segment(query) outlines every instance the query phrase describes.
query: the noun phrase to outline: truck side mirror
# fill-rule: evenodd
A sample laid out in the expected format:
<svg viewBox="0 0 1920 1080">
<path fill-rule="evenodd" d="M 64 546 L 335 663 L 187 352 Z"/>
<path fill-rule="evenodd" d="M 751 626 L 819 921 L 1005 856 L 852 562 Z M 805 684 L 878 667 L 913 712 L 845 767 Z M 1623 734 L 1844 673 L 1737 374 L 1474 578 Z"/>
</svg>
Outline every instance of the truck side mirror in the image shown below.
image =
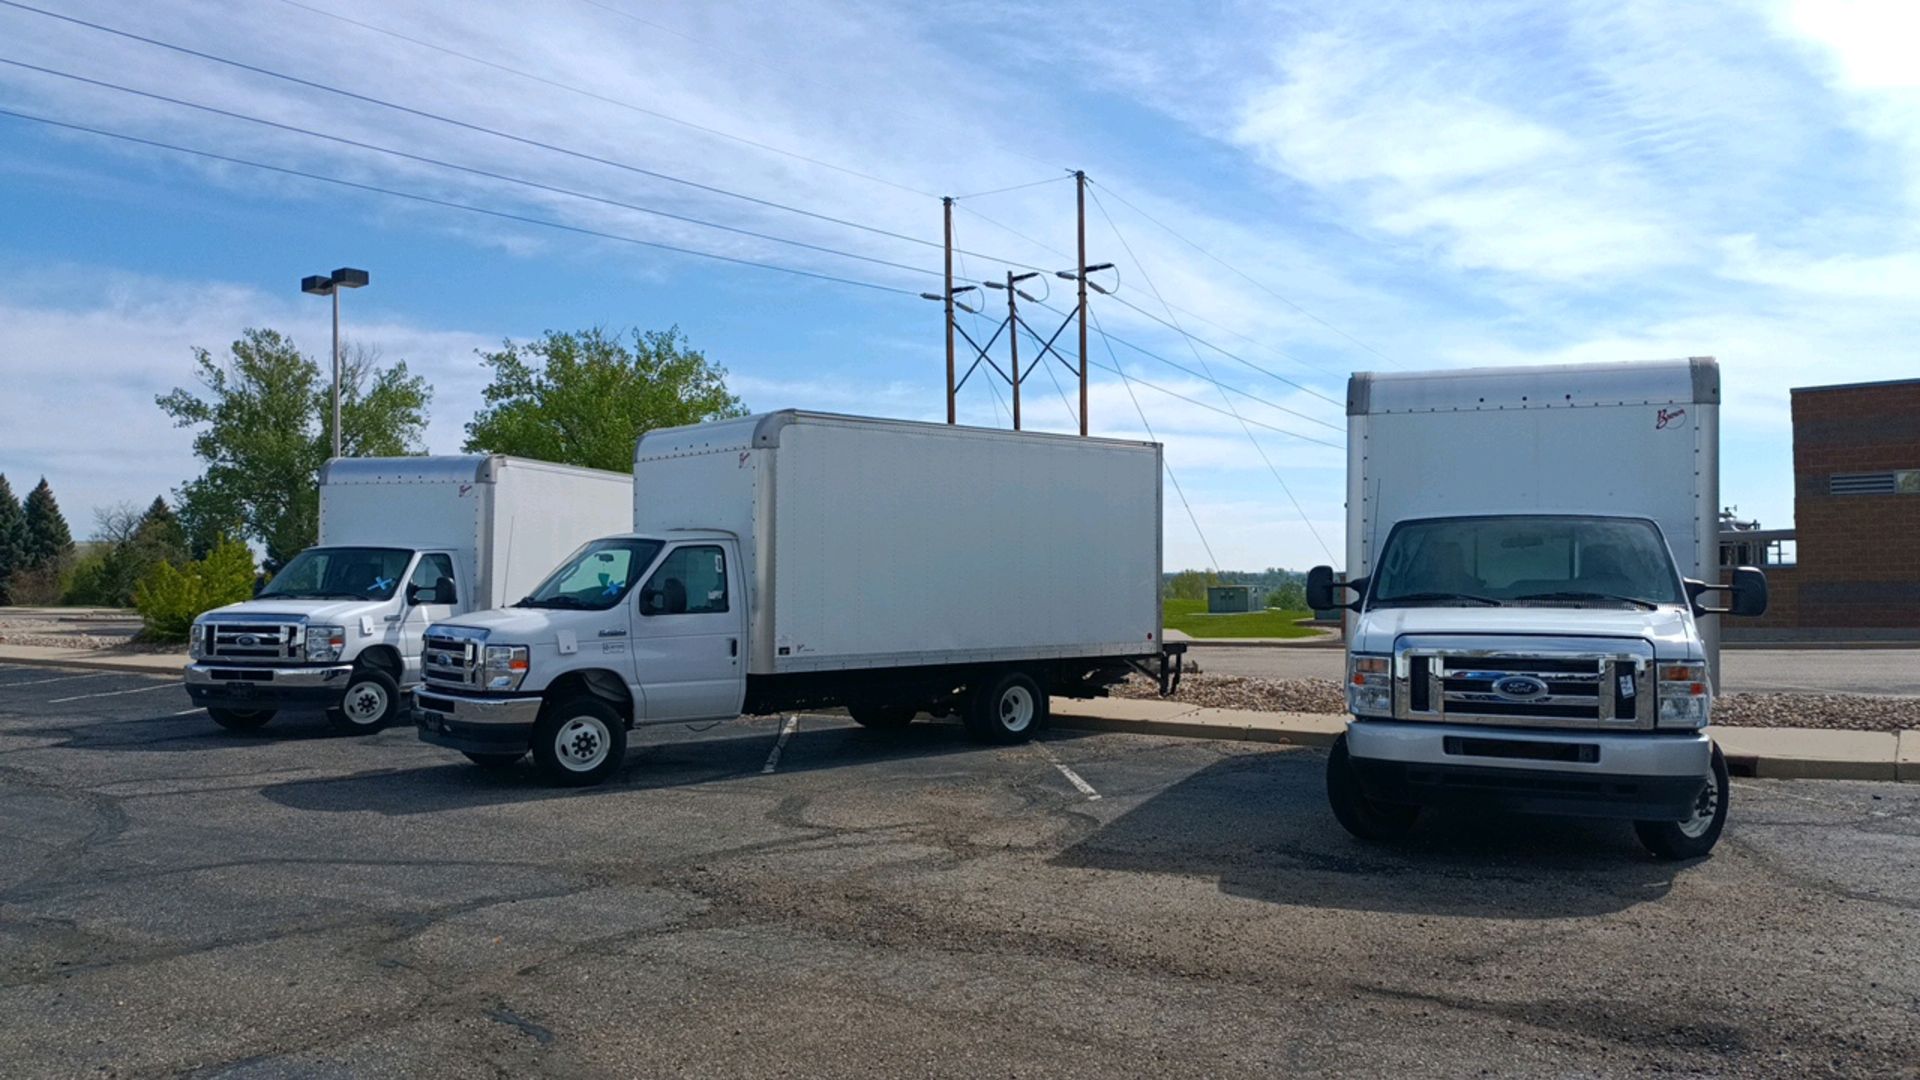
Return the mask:
<svg viewBox="0 0 1920 1080">
<path fill-rule="evenodd" d="M 267 583 L 267 579 L 261 575 L 256 575 L 253 581 L 252 592 L 253 596 L 257 598 L 263 591 Z"/>
<path fill-rule="evenodd" d="M 641 609 L 644 614 L 660 614 L 665 612 L 666 608 L 664 592 L 658 588 L 650 586 L 642 590 L 640 597 Z"/>
<path fill-rule="evenodd" d="M 411 606 L 421 603 L 421 595 L 423 591 L 423 587 L 417 584 L 410 583 L 405 590 L 404 597 L 405 603 Z"/>
<path fill-rule="evenodd" d="M 1343 603 L 1335 593 L 1336 588 L 1348 589 L 1357 594 L 1364 593 L 1367 583 L 1367 578 L 1344 582 L 1335 582 L 1333 569 L 1329 566 L 1316 566 L 1308 572 L 1305 590 L 1307 606 L 1314 611 L 1323 611 L 1339 607 L 1345 607 L 1358 611 L 1358 600 Z"/>
<path fill-rule="evenodd" d="M 1768 588 L 1764 572 L 1754 567 L 1741 566 L 1734 570 L 1731 582 L 1724 584 L 1716 584 L 1688 579 L 1684 582 L 1692 610 L 1696 616 L 1708 614 L 1728 614 L 1740 617 L 1750 617 L 1764 614 L 1768 606 Z M 1711 607 L 1699 602 L 1700 594 L 1714 591 L 1729 592 L 1729 603 L 1723 607 Z"/>
</svg>

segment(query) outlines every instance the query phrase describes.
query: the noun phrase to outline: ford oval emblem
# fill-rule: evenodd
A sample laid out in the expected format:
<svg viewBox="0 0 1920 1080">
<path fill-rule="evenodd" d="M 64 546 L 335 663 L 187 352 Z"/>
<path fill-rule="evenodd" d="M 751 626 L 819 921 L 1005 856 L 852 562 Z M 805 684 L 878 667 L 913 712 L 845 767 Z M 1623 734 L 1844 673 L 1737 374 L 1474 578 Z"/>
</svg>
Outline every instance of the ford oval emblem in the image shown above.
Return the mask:
<svg viewBox="0 0 1920 1080">
<path fill-rule="evenodd" d="M 1548 694 L 1549 688 L 1544 681 L 1532 676 L 1513 675 L 1498 679 L 1493 685 L 1494 692 L 1500 696 L 1512 700 L 1525 701 L 1539 698 Z"/>
<path fill-rule="evenodd" d="M 259 645 L 259 640 L 256 635 L 249 634 L 239 635 L 236 639 L 236 644 L 242 647 L 253 647 Z"/>
</svg>

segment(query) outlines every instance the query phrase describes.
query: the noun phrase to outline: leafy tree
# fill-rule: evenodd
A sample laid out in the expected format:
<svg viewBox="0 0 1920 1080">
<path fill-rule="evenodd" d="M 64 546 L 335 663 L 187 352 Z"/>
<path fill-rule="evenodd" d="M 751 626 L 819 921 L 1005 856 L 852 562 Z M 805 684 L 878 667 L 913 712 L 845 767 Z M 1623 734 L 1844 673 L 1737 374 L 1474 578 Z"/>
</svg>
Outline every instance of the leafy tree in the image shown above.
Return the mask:
<svg viewBox="0 0 1920 1080">
<path fill-rule="evenodd" d="M 154 641 L 185 641 L 195 618 L 206 611 L 251 597 L 255 571 L 252 553 L 242 541 L 228 538 L 215 545 L 205 559 L 178 567 L 163 561 L 152 566 L 136 587 L 134 602 L 143 619 L 143 638 Z"/>
<path fill-rule="evenodd" d="M 14 603 L 10 589 L 10 581 L 15 572 L 24 568 L 26 541 L 24 511 L 5 476 L 0 473 L 0 604 Z"/>
<path fill-rule="evenodd" d="M 1207 588 L 1221 583 L 1221 575 L 1213 571 L 1186 570 L 1173 574 L 1168 584 L 1166 595 L 1168 599 L 1203 600 L 1207 597 Z"/>
<path fill-rule="evenodd" d="M 331 390 L 318 362 L 299 351 L 291 339 L 269 329 L 249 328 L 230 347 L 230 357 L 217 361 L 206 349 L 195 349 L 195 370 L 205 394 L 178 387 L 155 401 L 181 427 L 199 427 L 192 449 L 204 464 L 203 474 L 179 489 L 181 525 L 193 554 L 206 556 L 227 535 L 256 540 L 265 548 L 270 571 L 316 540 L 318 472 L 331 451 Z M 423 378 L 410 375 L 404 361 L 382 369 L 374 352 L 355 349 L 342 365 L 342 453 L 349 456 L 419 454 L 431 391 Z"/>
<path fill-rule="evenodd" d="M 618 471 L 630 471 L 637 439 L 645 431 L 747 414 L 741 400 L 726 389 L 724 368 L 707 360 L 677 329 L 635 332 L 624 339 L 598 328 L 571 333 L 551 332 L 528 344 L 505 343 L 499 351 L 479 353 L 483 364 L 492 369 L 492 381 L 483 393 L 486 405 L 467 426 L 466 451 L 504 453 Z"/>
<path fill-rule="evenodd" d="M 131 605 L 136 584 L 147 576 L 153 566 L 162 563 L 178 566 L 189 560 L 184 529 L 163 498 L 156 498 L 143 514 L 126 502 L 97 512 L 93 543 L 75 566 L 64 597 L 65 603 L 89 606 L 125 607 Z"/>
</svg>

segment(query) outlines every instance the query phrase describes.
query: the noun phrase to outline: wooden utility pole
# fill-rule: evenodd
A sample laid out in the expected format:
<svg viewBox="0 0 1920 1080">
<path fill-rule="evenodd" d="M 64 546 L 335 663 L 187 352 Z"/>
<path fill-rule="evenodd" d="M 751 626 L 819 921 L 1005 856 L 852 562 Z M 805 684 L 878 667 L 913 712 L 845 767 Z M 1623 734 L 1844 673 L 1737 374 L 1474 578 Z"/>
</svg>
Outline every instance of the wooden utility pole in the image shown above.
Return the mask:
<svg viewBox="0 0 1920 1080">
<path fill-rule="evenodd" d="M 1086 229 L 1085 198 L 1086 177 L 1084 171 L 1076 170 L 1074 174 L 1076 182 L 1077 212 L 1077 267 L 1079 359 L 1079 432 L 1082 437 L 1088 436 L 1088 362 Z"/>
<path fill-rule="evenodd" d="M 955 372 L 953 255 L 953 197 L 943 197 L 945 266 L 943 304 L 945 317 L 947 422 L 951 425 L 957 423 Z M 1084 350 L 1084 333 L 1083 329 L 1083 354 Z"/>
</svg>

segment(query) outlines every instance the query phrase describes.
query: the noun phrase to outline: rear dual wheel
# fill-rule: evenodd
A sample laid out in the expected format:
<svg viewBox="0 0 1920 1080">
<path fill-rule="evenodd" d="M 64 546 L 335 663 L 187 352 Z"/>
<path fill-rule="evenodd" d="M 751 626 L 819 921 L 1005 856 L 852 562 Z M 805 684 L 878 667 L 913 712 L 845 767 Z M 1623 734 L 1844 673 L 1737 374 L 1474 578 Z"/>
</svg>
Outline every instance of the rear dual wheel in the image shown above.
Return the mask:
<svg viewBox="0 0 1920 1080">
<path fill-rule="evenodd" d="M 847 706 L 849 714 L 854 721 L 864 727 L 875 730 L 899 730 L 909 725 L 918 713 L 914 708 L 907 706 L 862 704 L 856 704 Z"/>
<path fill-rule="evenodd" d="M 975 690 L 964 717 L 970 735 L 979 741 L 1004 744 L 1025 742 L 1048 721 L 1049 703 L 1046 692 L 1032 676 L 1020 671 L 1007 671 Z"/>
</svg>

